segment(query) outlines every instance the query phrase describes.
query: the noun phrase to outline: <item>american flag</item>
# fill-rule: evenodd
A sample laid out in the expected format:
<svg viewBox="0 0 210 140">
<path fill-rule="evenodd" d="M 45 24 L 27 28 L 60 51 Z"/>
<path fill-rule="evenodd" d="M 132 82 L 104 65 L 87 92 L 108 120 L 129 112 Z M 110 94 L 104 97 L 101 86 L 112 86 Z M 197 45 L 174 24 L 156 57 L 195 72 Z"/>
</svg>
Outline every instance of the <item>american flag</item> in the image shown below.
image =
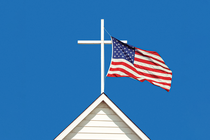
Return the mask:
<svg viewBox="0 0 210 140">
<path fill-rule="evenodd" d="M 120 41 L 113 37 L 112 38 L 112 48 L 113 46 L 112 53 L 112 58 L 109 70 L 107 76 L 110 77 L 130 77 L 134 79 L 138 80 L 142 82 L 145 80 L 168 91 L 170 90 L 171 86 L 172 75 L 172 71 L 167 67 L 164 61 L 157 52 L 152 51 L 148 51 L 140 49 L 124 43 Z"/>
</svg>

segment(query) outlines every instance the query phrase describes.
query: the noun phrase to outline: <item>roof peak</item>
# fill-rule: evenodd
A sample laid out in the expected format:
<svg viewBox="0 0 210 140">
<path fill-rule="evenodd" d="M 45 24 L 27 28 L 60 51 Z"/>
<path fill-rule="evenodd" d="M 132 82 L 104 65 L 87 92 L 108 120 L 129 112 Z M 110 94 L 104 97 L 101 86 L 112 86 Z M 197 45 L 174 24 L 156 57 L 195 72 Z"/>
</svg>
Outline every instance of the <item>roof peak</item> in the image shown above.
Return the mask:
<svg viewBox="0 0 210 140">
<path fill-rule="evenodd" d="M 129 126 L 129 128 L 135 132 L 135 134 L 143 140 L 150 140 L 144 133 L 144 132 L 140 130 L 140 128 L 133 123 L 120 109 L 104 92 L 85 110 L 67 127 L 53 140 L 63 140 L 67 135 L 71 133 L 74 128 L 78 126 L 78 124 L 84 120 L 100 103 L 104 102 L 108 105 L 111 110 L 115 112 L 118 117 L 119 115 L 119 117 L 125 124 Z"/>
</svg>

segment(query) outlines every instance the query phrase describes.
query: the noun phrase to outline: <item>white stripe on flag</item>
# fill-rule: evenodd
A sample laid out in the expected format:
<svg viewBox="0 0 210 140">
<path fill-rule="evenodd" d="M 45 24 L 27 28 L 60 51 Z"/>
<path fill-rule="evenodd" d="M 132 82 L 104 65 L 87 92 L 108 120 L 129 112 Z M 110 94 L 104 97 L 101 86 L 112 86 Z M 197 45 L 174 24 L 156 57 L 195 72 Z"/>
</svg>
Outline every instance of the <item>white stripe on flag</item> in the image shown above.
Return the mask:
<svg viewBox="0 0 210 140">
<path fill-rule="evenodd" d="M 163 61 L 164 63 L 164 61 L 160 56 L 152 54 L 143 50 L 141 50 L 137 48 L 136 47 L 136 51 L 138 51 L 143 54 L 146 55 L 148 55 L 159 60 Z"/>
<path fill-rule="evenodd" d="M 170 89 L 170 86 L 161 84 L 160 83 L 152 82 L 153 84 L 161 87 L 166 89 Z"/>
<path fill-rule="evenodd" d="M 158 70 L 160 70 L 170 73 L 172 73 L 171 70 L 166 69 L 160 66 L 151 65 L 144 63 L 136 61 L 134 61 L 134 64 L 146 67 Z"/>
<path fill-rule="evenodd" d="M 168 68 L 165 64 L 153 59 L 152 58 L 139 55 L 135 54 L 135 57 L 141 59 L 151 62 L 158 64 L 166 68 Z"/>
<path fill-rule="evenodd" d="M 142 75 L 141 75 L 137 73 L 131 69 L 123 65 L 114 65 L 116 66 L 113 65 L 109 68 L 119 68 L 123 69 L 137 77 L 142 77 L 142 78 L 154 81 L 158 82 L 171 83 L 171 80 L 166 80 L 158 78 L 153 78 Z M 129 64 L 127 63 L 131 63 L 127 61 L 126 63 Z M 136 68 L 134 66 L 131 67 Z"/>
</svg>

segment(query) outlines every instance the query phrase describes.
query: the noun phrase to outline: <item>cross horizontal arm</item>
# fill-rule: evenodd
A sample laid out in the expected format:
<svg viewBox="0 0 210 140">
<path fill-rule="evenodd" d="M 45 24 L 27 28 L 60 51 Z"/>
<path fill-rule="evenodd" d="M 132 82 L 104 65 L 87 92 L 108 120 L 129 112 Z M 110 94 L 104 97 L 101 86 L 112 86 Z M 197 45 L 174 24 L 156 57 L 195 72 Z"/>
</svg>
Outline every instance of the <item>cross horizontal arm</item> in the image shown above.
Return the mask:
<svg viewBox="0 0 210 140">
<path fill-rule="evenodd" d="M 101 44 L 101 41 L 99 40 L 90 40 L 92 41 L 86 40 L 78 40 L 78 44 Z M 110 40 L 104 40 L 104 44 L 112 44 L 112 41 Z M 127 40 L 121 40 L 121 42 L 126 43 L 127 43 Z"/>
</svg>

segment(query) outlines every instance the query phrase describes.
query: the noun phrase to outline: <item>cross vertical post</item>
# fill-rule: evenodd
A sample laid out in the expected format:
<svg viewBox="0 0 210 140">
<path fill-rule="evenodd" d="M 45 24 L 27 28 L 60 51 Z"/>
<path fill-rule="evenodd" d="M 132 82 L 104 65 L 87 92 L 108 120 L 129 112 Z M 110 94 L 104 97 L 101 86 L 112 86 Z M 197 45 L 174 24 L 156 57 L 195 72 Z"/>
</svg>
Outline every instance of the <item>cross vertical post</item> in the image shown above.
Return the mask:
<svg viewBox="0 0 210 140">
<path fill-rule="evenodd" d="M 101 19 L 101 94 L 104 93 L 104 19 Z"/>
<path fill-rule="evenodd" d="M 101 44 L 101 94 L 104 93 L 104 83 L 105 85 L 104 78 L 105 78 L 104 71 L 104 44 L 112 44 L 112 40 L 104 40 L 104 19 L 101 19 L 101 40 L 89 40 L 91 41 L 87 40 L 78 40 L 78 44 Z M 126 43 L 127 43 L 127 40 L 121 40 L 121 42 Z"/>
</svg>

